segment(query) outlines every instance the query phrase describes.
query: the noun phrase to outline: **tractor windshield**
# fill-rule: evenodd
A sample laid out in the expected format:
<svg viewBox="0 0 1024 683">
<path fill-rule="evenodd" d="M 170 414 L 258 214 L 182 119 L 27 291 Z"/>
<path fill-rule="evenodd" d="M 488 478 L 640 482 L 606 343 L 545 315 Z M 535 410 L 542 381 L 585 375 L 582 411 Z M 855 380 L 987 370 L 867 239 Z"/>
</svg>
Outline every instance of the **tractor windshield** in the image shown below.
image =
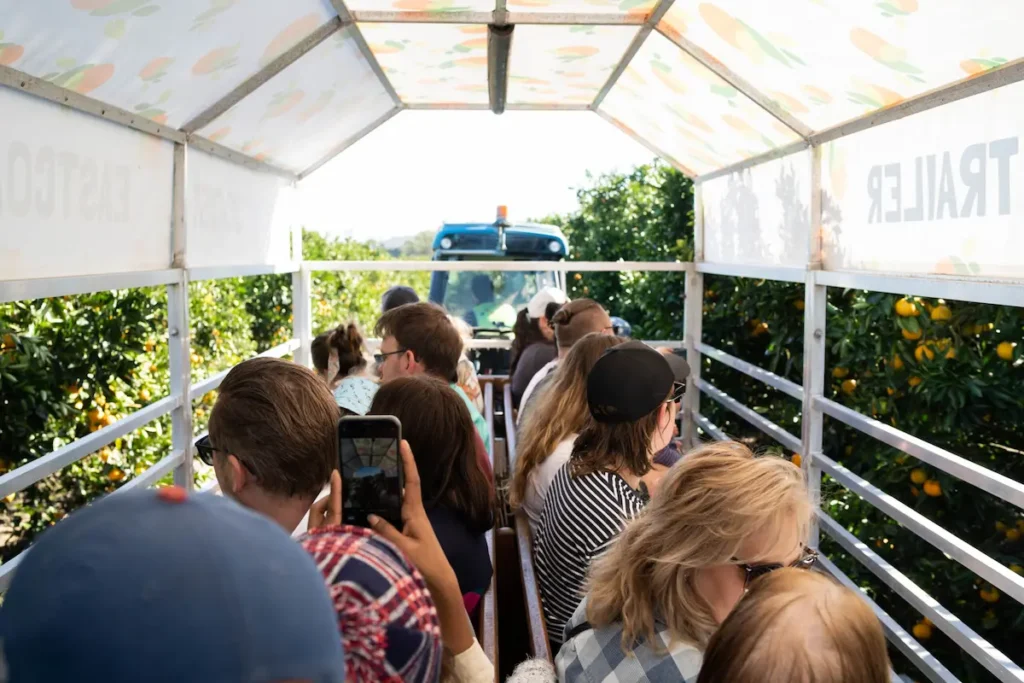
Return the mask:
<svg viewBox="0 0 1024 683">
<path fill-rule="evenodd" d="M 444 291 L 442 303 L 451 315 L 462 319 L 475 328 L 510 329 L 514 326 L 517 312 L 544 286 L 557 286 L 555 272 L 535 271 L 518 272 L 514 271 L 458 271 L 439 275 L 448 275 L 448 281 Z"/>
</svg>

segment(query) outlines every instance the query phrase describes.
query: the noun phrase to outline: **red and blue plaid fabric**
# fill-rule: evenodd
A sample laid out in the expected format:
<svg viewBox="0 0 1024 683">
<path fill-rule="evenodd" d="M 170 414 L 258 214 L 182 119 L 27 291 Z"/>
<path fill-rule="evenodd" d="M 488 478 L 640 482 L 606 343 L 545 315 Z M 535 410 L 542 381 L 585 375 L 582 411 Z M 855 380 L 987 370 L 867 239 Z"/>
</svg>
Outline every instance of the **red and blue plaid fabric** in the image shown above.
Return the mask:
<svg viewBox="0 0 1024 683">
<path fill-rule="evenodd" d="M 299 539 L 300 543 L 311 554 L 324 577 L 336 609 L 345 654 L 347 681 L 365 681 L 430 683 L 439 680 L 442 654 L 441 630 L 435 606 L 422 577 L 398 548 L 370 530 L 351 526 L 338 526 L 313 531 Z"/>
</svg>

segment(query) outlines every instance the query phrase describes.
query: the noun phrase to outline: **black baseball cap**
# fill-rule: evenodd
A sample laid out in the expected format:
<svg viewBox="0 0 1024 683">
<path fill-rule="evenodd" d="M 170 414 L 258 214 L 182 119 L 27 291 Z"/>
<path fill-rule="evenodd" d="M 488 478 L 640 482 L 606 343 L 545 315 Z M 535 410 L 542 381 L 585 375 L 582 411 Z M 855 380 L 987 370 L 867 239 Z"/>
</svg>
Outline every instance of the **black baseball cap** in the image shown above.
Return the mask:
<svg viewBox="0 0 1024 683">
<path fill-rule="evenodd" d="M 690 369 L 685 360 L 674 354 L 667 356 L 638 341 L 631 341 L 608 349 L 598 360 L 589 374 L 587 381 L 587 395 L 590 412 L 596 421 L 604 423 L 617 423 L 634 422 L 652 413 L 671 396 L 681 396 Z"/>
<path fill-rule="evenodd" d="M 415 290 L 408 286 L 402 285 L 396 285 L 389 288 L 382 296 L 382 313 L 385 313 L 399 306 L 411 303 L 418 303 L 420 300 Z"/>
</svg>

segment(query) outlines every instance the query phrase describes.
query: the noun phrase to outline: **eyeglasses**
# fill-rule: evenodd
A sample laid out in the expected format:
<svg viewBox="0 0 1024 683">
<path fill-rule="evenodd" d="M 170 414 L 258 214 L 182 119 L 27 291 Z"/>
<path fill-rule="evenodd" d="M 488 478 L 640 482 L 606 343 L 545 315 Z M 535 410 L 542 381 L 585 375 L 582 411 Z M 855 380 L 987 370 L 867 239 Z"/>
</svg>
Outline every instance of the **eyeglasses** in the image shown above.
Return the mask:
<svg viewBox="0 0 1024 683">
<path fill-rule="evenodd" d="M 804 547 L 800 558 L 788 565 L 776 563 L 753 565 L 739 563 L 736 565 L 745 571 L 744 587 L 748 587 L 751 582 L 760 577 L 768 574 L 774 571 L 784 568 L 810 569 L 817 562 L 818 554 L 814 549 Z"/>
<path fill-rule="evenodd" d="M 208 466 L 213 466 L 214 454 L 218 449 L 212 444 L 208 434 L 195 441 L 194 446 L 201 461 Z M 243 460 L 239 459 L 243 466 L 252 473 L 255 474 L 254 468 Z"/>
<path fill-rule="evenodd" d="M 203 463 L 209 466 L 213 466 L 213 453 L 217 450 L 211 443 L 209 435 L 206 435 L 196 441 L 194 445 L 200 459 Z"/>
<path fill-rule="evenodd" d="M 375 353 L 373 357 L 376 364 L 380 365 L 384 363 L 387 357 L 404 353 L 408 350 L 403 348 L 402 348 L 395 351 L 383 353 Z"/>
</svg>

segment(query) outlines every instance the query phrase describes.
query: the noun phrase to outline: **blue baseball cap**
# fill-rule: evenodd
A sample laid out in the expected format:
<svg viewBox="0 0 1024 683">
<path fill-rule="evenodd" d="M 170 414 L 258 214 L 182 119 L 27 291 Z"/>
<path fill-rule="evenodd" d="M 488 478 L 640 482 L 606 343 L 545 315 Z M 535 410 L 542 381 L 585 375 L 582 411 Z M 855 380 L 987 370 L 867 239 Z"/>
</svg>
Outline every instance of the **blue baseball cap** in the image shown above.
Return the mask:
<svg viewBox="0 0 1024 683">
<path fill-rule="evenodd" d="M 18 567 L 0 613 L 0 635 L 9 681 L 31 683 L 95 680 L 107 683 L 180 683 L 187 680 L 208 683 L 275 683 L 297 679 L 314 683 L 343 683 L 345 666 L 336 616 L 322 576 L 308 554 L 272 521 L 214 494 L 188 495 L 181 487 L 116 493 L 72 515 L 42 536 Z"/>
</svg>

